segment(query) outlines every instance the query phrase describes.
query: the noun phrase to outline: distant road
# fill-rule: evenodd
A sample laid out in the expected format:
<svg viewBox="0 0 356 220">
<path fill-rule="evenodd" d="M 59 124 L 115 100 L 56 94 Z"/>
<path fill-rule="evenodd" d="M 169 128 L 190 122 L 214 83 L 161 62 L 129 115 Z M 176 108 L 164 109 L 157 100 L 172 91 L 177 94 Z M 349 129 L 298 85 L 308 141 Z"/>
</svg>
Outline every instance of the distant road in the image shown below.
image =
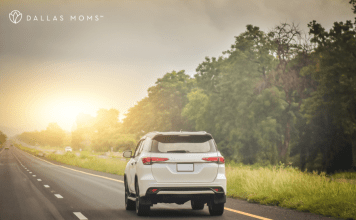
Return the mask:
<svg viewBox="0 0 356 220">
<path fill-rule="evenodd" d="M 134 211 L 126 211 L 124 207 L 124 192 L 123 177 L 55 163 L 50 163 L 30 155 L 11 146 L 9 150 L 0 149 L 0 220 L 16 220 L 20 219 L 29 220 L 72 219 L 76 220 L 81 219 L 143 219 L 148 217 L 138 217 Z M 207 207 L 200 211 L 191 210 L 190 201 L 183 205 L 167 204 L 159 204 L 152 207 L 150 215 L 151 219 L 207 219 L 249 220 L 258 219 L 266 220 L 270 219 L 277 220 L 282 219 L 295 220 L 308 219 L 312 220 L 316 219 L 320 220 L 335 219 L 271 206 L 265 206 L 228 198 L 226 205 L 226 209 L 222 217 L 210 217 Z"/>
</svg>

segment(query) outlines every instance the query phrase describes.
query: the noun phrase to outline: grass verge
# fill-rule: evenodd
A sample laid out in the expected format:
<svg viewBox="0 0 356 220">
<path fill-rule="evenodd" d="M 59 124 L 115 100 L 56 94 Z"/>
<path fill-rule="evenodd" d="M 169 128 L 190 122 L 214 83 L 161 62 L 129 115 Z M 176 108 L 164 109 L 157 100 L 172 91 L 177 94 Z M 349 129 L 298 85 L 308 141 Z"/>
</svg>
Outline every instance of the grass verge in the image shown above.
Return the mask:
<svg viewBox="0 0 356 220">
<path fill-rule="evenodd" d="M 286 167 L 282 164 L 274 167 L 266 167 L 254 168 L 250 166 L 231 164 L 226 164 L 227 188 L 227 196 L 234 198 L 238 198 L 253 202 L 269 205 L 277 205 L 281 207 L 289 208 L 338 218 L 351 219 L 356 219 L 356 185 L 348 182 L 343 182 L 333 181 L 324 174 L 302 172 L 294 167 Z M 82 152 L 79 157 L 72 153 L 67 153 L 63 155 L 52 154 L 46 155 L 46 158 L 67 164 L 85 168 L 114 174 L 123 175 L 125 167 L 127 162 L 120 159 L 100 159 L 90 155 L 86 152 Z M 20 149 L 35 155 L 40 155 L 38 151 L 18 145 Z"/>
<path fill-rule="evenodd" d="M 226 170 L 228 189 L 228 195 L 235 198 L 241 198 L 251 202 L 256 202 L 268 205 L 276 205 L 287 208 L 295 209 L 301 211 L 306 211 L 327 216 L 348 219 L 356 219 L 356 185 L 348 182 L 342 182 L 332 181 L 322 172 L 319 176 L 316 172 L 312 173 L 302 172 L 294 167 L 286 167 L 282 164 L 277 167 L 252 169 L 251 167 L 242 165 L 227 165 Z"/>
<path fill-rule="evenodd" d="M 51 160 L 57 161 L 66 164 L 93 170 L 110 173 L 120 175 L 124 175 L 124 171 L 127 163 L 126 158 L 125 161 L 118 159 L 101 159 L 94 156 L 90 156 L 88 152 L 83 152 L 78 158 L 73 152 L 68 152 L 63 155 L 55 154 L 53 153 L 49 154 L 45 154 L 45 157 Z M 25 147 L 21 145 L 16 146 L 22 150 L 37 156 L 40 155 L 44 155 L 38 150 L 33 149 Z"/>
</svg>

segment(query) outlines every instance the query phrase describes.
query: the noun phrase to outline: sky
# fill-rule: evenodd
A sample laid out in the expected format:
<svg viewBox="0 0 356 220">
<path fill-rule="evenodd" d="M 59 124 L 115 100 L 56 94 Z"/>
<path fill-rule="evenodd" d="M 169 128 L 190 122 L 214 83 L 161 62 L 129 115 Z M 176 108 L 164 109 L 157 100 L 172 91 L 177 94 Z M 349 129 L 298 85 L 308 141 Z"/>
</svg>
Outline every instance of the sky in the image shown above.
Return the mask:
<svg viewBox="0 0 356 220">
<path fill-rule="evenodd" d="M 187 74 L 194 76 L 196 67 L 207 57 L 218 57 L 234 43 L 234 37 L 245 31 L 248 24 L 260 27 L 262 31 L 268 31 L 282 22 L 293 22 L 308 33 L 307 24 L 314 19 L 329 30 L 335 21 L 355 20 L 348 0 L 300 0 L 296 1 L 276 0 L 112 0 L 28 0 L 24 1 L 12 0 L 0 0 L 0 128 L 18 132 L 40 130 L 44 130 L 50 122 L 57 122 L 63 129 L 70 131 L 74 128 L 75 117 L 80 113 L 95 115 L 100 108 L 114 108 L 120 111 L 120 121 L 124 118 L 129 108 L 147 95 L 147 89 L 167 72 L 185 70 Z M 12 23 L 9 14 L 14 10 L 18 10 L 23 15 L 19 23 Z"/>
</svg>

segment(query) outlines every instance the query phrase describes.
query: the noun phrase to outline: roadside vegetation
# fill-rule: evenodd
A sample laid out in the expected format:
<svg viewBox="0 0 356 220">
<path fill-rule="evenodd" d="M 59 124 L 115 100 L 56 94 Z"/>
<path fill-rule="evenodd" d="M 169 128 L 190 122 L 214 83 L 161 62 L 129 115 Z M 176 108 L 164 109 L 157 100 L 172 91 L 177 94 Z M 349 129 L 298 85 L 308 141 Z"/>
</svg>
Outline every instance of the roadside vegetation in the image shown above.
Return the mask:
<svg viewBox="0 0 356 220">
<path fill-rule="evenodd" d="M 294 209 L 301 211 L 306 211 L 327 216 L 348 219 L 356 219 L 356 185 L 349 181 L 356 180 L 356 174 L 344 172 L 331 177 L 327 176 L 323 171 L 319 174 L 316 172 L 303 172 L 296 168 L 279 163 L 279 165 L 262 167 L 258 165 L 250 166 L 231 162 L 227 162 L 226 167 L 228 197 L 244 199 L 250 202 L 254 202 L 269 205 L 276 205 L 282 207 Z M 128 160 L 115 158 L 101 159 L 89 152 L 80 152 L 80 156 L 76 156 L 76 153 L 68 152 L 62 155 L 52 153 L 45 155 L 46 158 L 66 164 L 98 171 L 120 175 L 124 175 L 124 170 Z M 40 151 L 33 149 L 17 145 L 18 148 L 34 155 L 41 155 Z M 336 181 L 342 179 L 347 181 Z"/>
<path fill-rule="evenodd" d="M 46 154 L 39 150 L 34 149 L 25 147 L 21 145 L 16 145 L 18 148 L 31 154 L 37 156 L 43 156 L 48 159 L 70 165 L 103 172 L 120 175 L 124 175 L 125 165 L 126 167 L 127 160 L 123 158 L 119 159 L 115 158 L 102 159 L 97 157 L 97 153 L 96 155 L 86 151 L 83 151 L 78 154 L 81 156 L 76 156 L 76 152 L 66 152 L 64 155 L 52 153 Z"/>
<path fill-rule="evenodd" d="M 349 181 L 341 182 L 337 181 L 340 176 L 336 176 L 332 178 L 328 177 L 323 171 L 319 174 L 316 172 L 302 172 L 297 168 L 292 167 L 281 164 L 276 166 L 253 168 L 251 166 L 231 164 L 226 167 L 228 195 L 234 198 L 239 198 L 244 199 L 250 202 L 254 202 L 269 205 L 277 205 L 281 207 L 295 209 L 301 211 L 306 211 L 332 217 L 348 219 L 356 219 L 356 186 Z M 344 173 L 354 177 L 355 173 Z"/>
<path fill-rule="evenodd" d="M 0 149 L 2 147 L 3 143 L 5 143 L 7 139 L 7 137 L 1 130 L 0 132 Z"/>
</svg>

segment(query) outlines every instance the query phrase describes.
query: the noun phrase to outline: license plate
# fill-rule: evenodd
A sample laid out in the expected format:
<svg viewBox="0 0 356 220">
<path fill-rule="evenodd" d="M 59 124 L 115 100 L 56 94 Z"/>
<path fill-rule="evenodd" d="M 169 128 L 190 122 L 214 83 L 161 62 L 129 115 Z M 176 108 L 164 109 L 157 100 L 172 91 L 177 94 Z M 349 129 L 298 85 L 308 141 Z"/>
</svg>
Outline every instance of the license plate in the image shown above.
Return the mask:
<svg viewBox="0 0 356 220">
<path fill-rule="evenodd" d="M 180 172 L 190 172 L 194 171 L 194 164 L 177 164 L 177 171 Z"/>
</svg>

